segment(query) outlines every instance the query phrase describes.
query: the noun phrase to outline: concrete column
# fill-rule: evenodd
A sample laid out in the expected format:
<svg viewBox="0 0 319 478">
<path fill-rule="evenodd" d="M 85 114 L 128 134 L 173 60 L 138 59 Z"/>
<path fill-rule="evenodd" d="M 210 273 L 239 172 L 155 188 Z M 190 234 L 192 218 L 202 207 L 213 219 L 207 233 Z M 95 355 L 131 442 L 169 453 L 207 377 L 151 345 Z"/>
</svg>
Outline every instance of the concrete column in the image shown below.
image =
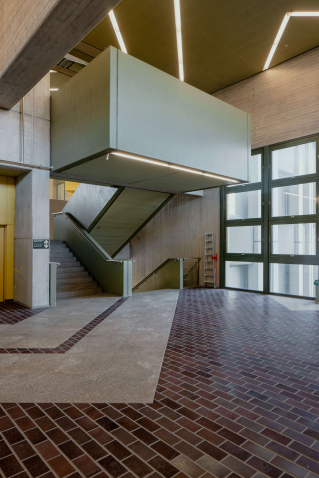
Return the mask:
<svg viewBox="0 0 319 478">
<path fill-rule="evenodd" d="M 49 239 L 49 171 L 45 171 L 37 169 L 31 171 L 18 177 L 16 181 L 15 224 L 15 270 L 19 270 L 20 273 L 15 272 L 14 291 L 14 300 L 31 308 L 43 307 L 49 305 L 49 263 L 50 251 L 45 249 L 33 249 L 33 239 Z"/>
</svg>

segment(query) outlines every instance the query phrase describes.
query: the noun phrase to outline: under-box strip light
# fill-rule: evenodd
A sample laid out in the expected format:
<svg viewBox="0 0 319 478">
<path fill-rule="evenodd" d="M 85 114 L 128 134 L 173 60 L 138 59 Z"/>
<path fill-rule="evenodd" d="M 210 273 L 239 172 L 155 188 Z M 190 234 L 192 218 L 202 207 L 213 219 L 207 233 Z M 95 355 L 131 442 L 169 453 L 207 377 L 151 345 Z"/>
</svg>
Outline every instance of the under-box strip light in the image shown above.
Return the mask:
<svg viewBox="0 0 319 478">
<path fill-rule="evenodd" d="M 135 156 L 124 153 L 117 151 L 111 151 L 110 154 L 139 161 L 148 163 L 172 169 L 180 170 L 186 172 L 204 176 L 207 177 L 218 179 L 228 182 L 239 183 L 239 181 L 222 176 L 217 175 L 208 173 L 205 173 L 201 171 L 172 165 L 168 163 L 156 161 L 137 156 Z"/>
</svg>

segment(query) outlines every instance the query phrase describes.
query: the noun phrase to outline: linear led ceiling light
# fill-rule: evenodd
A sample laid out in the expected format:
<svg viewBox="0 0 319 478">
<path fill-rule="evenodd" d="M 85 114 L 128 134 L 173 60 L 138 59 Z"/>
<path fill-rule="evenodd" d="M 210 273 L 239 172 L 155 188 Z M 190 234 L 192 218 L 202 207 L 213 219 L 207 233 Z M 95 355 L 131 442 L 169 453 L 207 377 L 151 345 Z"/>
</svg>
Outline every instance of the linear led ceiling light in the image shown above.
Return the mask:
<svg viewBox="0 0 319 478">
<path fill-rule="evenodd" d="M 290 17 L 292 16 L 299 17 L 310 17 L 319 16 L 319 12 L 287 12 L 285 15 L 276 37 L 269 54 L 266 62 L 263 69 L 264 70 L 268 69 L 271 61 L 273 57 L 280 40 L 286 27 Z"/>
<path fill-rule="evenodd" d="M 153 164 L 155 165 L 169 168 L 179 170 L 186 172 L 213 178 L 218 179 L 229 182 L 238 183 L 239 183 L 239 181 L 222 176 L 202 172 L 202 171 L 176 166 L 168 163 L 156 161 L 137 156 L 135 156 L 124 153 L 117 151 L 111 151 L 110 154 L 139 161 Z"/>
<path fill-rule="evenodd" d="M 112 9 L 109 13 L 110 18 L 115 32 L 119 43 L 122 51 L 125 53 L 127 53 L 127 52 L 122 36 L 113 10 Z"/>
<path fill-rule="evenodd" d="M 181 23 L 180 1 L 181 0 L 174 0 L 175 19 L 176 27 L 177 44 L 178 56 L 179 72 L 179 76 L 181 81 L 184 81 L 184 77 L 183 58 L 182 44 Z"/>
</svg>

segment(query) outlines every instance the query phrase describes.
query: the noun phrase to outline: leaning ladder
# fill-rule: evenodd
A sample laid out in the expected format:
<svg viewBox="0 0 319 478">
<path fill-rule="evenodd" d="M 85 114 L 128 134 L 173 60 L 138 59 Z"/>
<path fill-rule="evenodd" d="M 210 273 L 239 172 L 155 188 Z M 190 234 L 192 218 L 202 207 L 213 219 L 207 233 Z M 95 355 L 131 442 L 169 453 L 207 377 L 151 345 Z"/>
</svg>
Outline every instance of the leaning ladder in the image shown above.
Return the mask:
<svg viewBox="0 0 319 478">
<path fill-rule="evenodd" d="M 216 233 L 205 233 L 205 252 L 204 275 L 204 287 L 210 287 L 217 288 L 217 264 L 216 241 Z"/>
</svg>

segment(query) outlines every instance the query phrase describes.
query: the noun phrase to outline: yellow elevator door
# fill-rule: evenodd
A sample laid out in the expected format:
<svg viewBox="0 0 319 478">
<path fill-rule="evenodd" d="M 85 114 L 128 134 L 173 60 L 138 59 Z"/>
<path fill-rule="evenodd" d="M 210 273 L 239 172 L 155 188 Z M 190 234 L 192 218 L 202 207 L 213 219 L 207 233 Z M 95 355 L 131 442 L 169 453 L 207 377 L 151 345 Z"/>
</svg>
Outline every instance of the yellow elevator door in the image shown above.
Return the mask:
<svg viewBox="0 0 319 478">
<path fill-rule="evenodd" d="M 1 226 L 0 227 L 0 302 L 4 302 L 4 233 L 5 227 Z"/>
</svg>

